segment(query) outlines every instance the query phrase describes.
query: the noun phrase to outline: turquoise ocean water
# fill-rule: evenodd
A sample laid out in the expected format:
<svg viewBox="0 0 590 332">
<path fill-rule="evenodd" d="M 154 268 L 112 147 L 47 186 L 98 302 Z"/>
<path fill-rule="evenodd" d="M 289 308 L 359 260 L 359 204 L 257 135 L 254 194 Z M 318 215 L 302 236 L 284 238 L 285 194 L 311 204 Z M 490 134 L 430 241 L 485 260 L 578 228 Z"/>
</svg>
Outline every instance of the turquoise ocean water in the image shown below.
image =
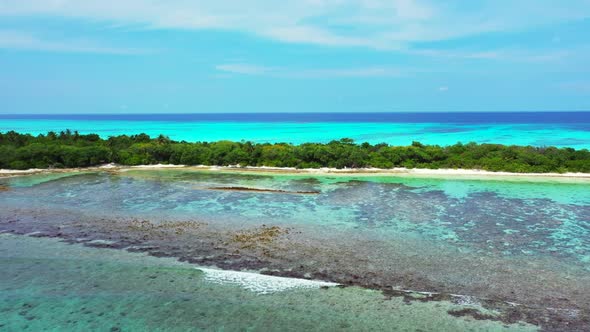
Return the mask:
<svg viewBox="0 0 590 332">
<path fill-rule="evenodd" d="M 247 140 L 258 142 L 289 142 L 297 144 L 307 142 L 325 142 L 346 137 L 351 138 L 358 142 L 379 143 L 383 142 L 395 145 L 409 145 L 413 140 L 427 144 L 451 145 L 460 142 L 468 142 L 585 148 L 590 148 L 590 112 L 557 113 L 426 113 L 417 115 L 407 113 L 359 114 L 333 114 L 325 113 L 293 114 L 236 114 L 108 115 L 12 115 L 0 115 L 0 131 L 14 130 L 27 133 L 37 134 L 68 129 L 77 130 L 82 133 L 96 133 L 105 138 L 112 135 L 147 133 L 152 136 L 163 134 L 173 139 L 190 141 Z"/>
</svg>

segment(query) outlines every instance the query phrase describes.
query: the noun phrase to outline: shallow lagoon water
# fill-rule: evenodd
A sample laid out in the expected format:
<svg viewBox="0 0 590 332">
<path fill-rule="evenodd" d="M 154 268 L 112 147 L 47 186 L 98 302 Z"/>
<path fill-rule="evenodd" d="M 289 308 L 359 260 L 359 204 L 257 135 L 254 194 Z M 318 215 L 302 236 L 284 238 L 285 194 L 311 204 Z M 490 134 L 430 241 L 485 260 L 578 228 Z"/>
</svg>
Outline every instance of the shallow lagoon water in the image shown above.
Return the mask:
<svg viewBox="0 0 590 332">
<path fill-rule="evenodd" d="M 558 255 L 584 262 L 590 261 L 590 183 L 584 180 L 572 183 L 551 181 L 537 182 L 418 178 L 388 176 L 378 177 L 238 174 L 183 170 L 132 170 L 114 175 L 107 173 L 80 173 L 46 174 L 12 178 L 5 180 L 13 190 L 2 194 L 2 202 L 11 206 L 71 208 L 101 215 L 107 208 L 109 213 L 120 216 L 202 221 L 229 220 L 233 223 L 256 225 L 263 224 L 308 225 L 376 230 L 385 233 L 409 233 L 420 234 L 428 239 L 448 241 L 467 249 L 492 250 L 507 253 L 533 253 Z M 233 186 L 262 189 L 281 190 L 294 193 L 258 193 L 211 189 Z M 297 195 L 298 191 L 318 191 L 319 195 Z"/>
<path fill-rule="evenodd" d="M 88 248 L 77 245 L 67 245 L 56 240 L 0 235 L 0 267 L 4 271 L 0 276 L 0 329 L 7 331 L 42 331 L 46 330 L 93 331 L 173 331 L 206 330 L 322 331 L 331 330 L 360 331 L 388 330 L 407 331 L 431 330 L 444 331 L 505 331 L 533 331 L 535 326 L 523 324 L 506 325 L 496 321 L 457 318 L 447 313 L 466 309 L 476 309 L 490 315 L 494 314 L 475 305 L 446 302 L 405 303 L 399 298 L 385 299 L 380 292 L 356 288 L 294 288 L 262 294 L 228 282 L 219 282 L 189 264 L 166 259 L 105 249 Z"/>
<path fill-rule="evenodd" d="M 389 176 L 385 177 L 357 176 L 244 174 L 187 170 L 134 170 L 123 172 L 73 173 L 59 176 L 37 175 L 2 179 L 11 189 L 0 193 L 0 224 L 3 230 L 19 234 L 59 237 L 93 246 L 103 244 L 125 248 L 147 246 L 146 252 L 235 269 L 245 268 L 301 277 L 310 277 L 380 288 L 401 288 L 461 294 L 503 303 L 512 302 L 521 303 L 534 312 L 552 307 L 584 326 L 590 307 L 589 299 L 585 296 L 590 290 L 590 192 L 587 181 L 528 181 L 444 179 Z M 241 187 L 281 190 L 286 192 L 256 192 L 210 189 Z M 269 226 L 278 227 L 277 236 L 265 237 L 250 232 Z M 329 290 L 325 294 L 344 292 L 353 299 L 360 290 Z M 187 230 L 177 226 L 188 220 L 200 224 Z M 150 233 L 132 220 L 148 219 Z M 162 226 L 169 225 L 174 229 L 171 233 L 159 232 Z M 301 191 L 317 191 L 319 194 L 296 194 Z M 413 315 L 426 315 L 416 308 Z"/>
</svg>

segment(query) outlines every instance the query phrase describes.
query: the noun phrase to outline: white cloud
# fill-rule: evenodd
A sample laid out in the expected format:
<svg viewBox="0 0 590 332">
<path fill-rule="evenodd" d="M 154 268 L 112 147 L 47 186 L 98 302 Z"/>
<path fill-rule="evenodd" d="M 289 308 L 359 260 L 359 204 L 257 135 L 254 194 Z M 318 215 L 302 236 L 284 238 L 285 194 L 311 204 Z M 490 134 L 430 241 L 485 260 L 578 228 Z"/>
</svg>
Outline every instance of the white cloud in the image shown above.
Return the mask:
<svg viewBox="0 0 590 332">
<path fill-rule="evenodd" d="M 351 68 L 329 69 L 310 69 L 301 71 L 299 75 L 302 77 L 315 77 L 319 78 L 326 77 L 398 77 L 403 75 L 402 71 L 398 69 L 389 67 L 362 67 L 360 68 Z M 293 76 L 297 76 L 296 72 Z"/>
<path fill-rule="evenodd" d="M 498 60 L 528 63 L 543 63 L 563 61 L 567 61 L 573 58 L 587 56 L 590 52 L 590 48 L 583 46 L 579 46 L 568 49 L 550 49 L 536 50 L 520 48 L 505 48 L 482 50 L 457 49 L 453 50 L 435 49 L 413 49 L 403 50 L 402 52 L 413 55 L 443 58 L 451 58 L 473 60 Z"/>
<path fill-rule="evenodd" d="M 41 38 L 32 34 L 24 32 L 8 30 L 0 30 L 0 49 L 35 50 L 54 52 L 92 53 L 114 54 L 121 55 L 130 55 L 144 53 L 146 52 L 138 49 L 111 47 L 97 44 L 97 43 L 85 40 L 75 40 L 57 41 Z"/>
<path fill-rule="evenodd" d="M 443 2 L 432 0 L 311 0 L 289 1 L 259 0 L 226 1 L 202 0 L 82 0 L 0 0 L 0 16 L 20 16 L 43 15 L 99 21 L 103 21 L 111 26 L 129 25 L 160 29 L 218 29 L 248 33 L 284 42 L 317 44 L 332 46 L 368 47 L 382 49 L 400 49 L 417 42 L 445 40 L 485 33 L 528 29 L 537 26 L 590 17 L 590 2 L 586 0 L 570 0 L 566 2 L 550 0 L 509 0 L 449 1 Z"/>
<path fill-rule="evenodd" d="M 328 78 L 361 77 L 398 77 L 403 75 L 403 72 L 398 69 L 390 67 L 371 67 L 349 68 L 312 68 L 296 69 L 284 67 L 271 67 L 246 64 L 222 64 L 215 67 L 218 71 L 236 74 L 278 77 L 301 78 Z"/>
<path fill-rule="evenodd" d="M 215 68 L 220 71 L 234 73 L 238 74 L 255 75 L 260 75 L 273 72 L 274 68 L 261 66 L 245 64 L 222 64 L 215 67 Z"/>
<path fill-rule="evenodd" d="M 446 86 L 442 86 L 438 88 L 438 91 L 443 92 L 445 92 L 449 90 L 450 89 Z"/>
<path fill-rule="evenodd" d="M 296 43 L 318 44 L 328 46 L 361 46 L 377 48 L 391 48 L 391 46 L 381 44 L 377 44 L 378 41 L 358 37 L 337 35 L 331 32 L 320 28 L 301 26 L 292 26 L 288 27 L 272 27 L 260 33 L 269 38 L 285 42 Z"/>
</svg>

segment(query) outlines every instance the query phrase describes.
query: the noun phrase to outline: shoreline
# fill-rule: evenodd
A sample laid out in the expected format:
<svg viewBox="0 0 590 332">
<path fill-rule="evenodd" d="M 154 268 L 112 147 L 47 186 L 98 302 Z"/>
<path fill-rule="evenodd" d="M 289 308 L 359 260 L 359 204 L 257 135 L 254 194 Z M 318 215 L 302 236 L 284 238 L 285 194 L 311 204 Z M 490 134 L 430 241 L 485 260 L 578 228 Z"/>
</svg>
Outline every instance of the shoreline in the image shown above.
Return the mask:
<svg viewBox="0 0 590 332">
<path fill-rule="evenodd" d="M 321 176 L 325 175 L 336 176 L 377 176 L 410 177 L 449 178 L 470 179 L 501 179 L 526 180 L 530 179 L 545 180 L 590 180 L 590 173 L 525 173 L 497 172 L 474 169 L 453 169 L 393 168 L 389 169 L 373 168 L 309 168 L 301 169 L 284 167 L 250 166 L 241 167 L 237 165 L 227 166 L 212 166 L 200 165 L 194 166 L 162 164 L 130 166 L 108 164 L 106 165 L 82 168 L 36 169 L 20 170 L 0 169 L 0 178 L 6 177 L 39 174 L 43 174 L 97 171 L 103 171 L 124 172 L 134 170 L 146 170 L 177 169 L 200 171 L 214 171 L 234 173 L 247 173 L 293 175 L 304 175 Z"/>
</svg>

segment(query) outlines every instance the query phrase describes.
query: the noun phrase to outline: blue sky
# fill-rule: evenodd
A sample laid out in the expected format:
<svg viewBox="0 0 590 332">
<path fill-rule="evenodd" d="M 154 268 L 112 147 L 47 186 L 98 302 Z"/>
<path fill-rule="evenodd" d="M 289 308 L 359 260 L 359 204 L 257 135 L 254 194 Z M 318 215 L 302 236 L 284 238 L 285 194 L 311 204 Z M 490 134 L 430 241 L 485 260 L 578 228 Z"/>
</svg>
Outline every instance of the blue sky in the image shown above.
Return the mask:
<svg viewBox="0 0 590 332">
<path fill-rule="evenodd" d="M 495 111 L 590 110 L 590 0 L 474 0 L 470 1 L 398 0 L 311 0 L 289 1 L 252 0 L 233 1 L 167 0 L 0 0 L 0 113 L 101 113 L 272 112 Z"/>
</svg>

